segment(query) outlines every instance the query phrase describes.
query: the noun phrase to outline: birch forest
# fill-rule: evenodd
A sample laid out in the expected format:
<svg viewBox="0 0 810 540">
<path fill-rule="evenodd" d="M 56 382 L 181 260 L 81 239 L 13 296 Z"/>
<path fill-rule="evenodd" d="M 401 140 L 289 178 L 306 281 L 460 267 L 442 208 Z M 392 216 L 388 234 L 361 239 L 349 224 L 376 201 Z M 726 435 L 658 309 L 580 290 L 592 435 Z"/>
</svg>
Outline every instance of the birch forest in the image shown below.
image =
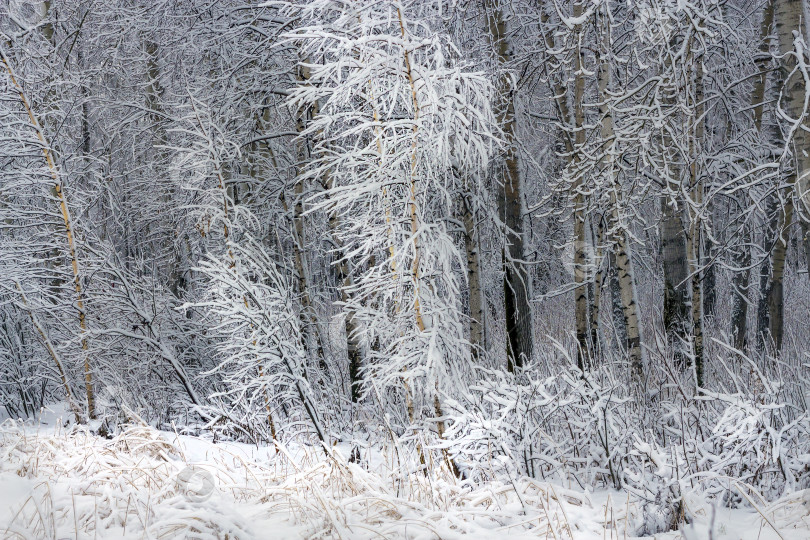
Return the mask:
<svg viewBox="0 0 810 540">
<path fill-rule="evenodd" d="M 810 35 L 808 1 L 797 0 L 0 0 L 0 487 L 0 539 L 488 538 L 750 540 L 810 538 Z"/>
</svg>

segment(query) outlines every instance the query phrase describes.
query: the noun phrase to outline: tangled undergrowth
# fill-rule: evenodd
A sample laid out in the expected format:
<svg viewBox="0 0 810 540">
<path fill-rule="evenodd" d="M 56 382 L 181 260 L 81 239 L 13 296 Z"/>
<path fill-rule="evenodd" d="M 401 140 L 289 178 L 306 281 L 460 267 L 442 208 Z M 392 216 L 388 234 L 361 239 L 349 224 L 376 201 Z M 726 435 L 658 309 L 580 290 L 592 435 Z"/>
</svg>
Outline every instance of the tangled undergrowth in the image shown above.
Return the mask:
<svg viewBox="0 0 810 540">
<path fill-rule="evenodd" d="M 403 474 L 397 467 L 396 449 L 367 450 L 360 464 L 346 460 L 339 445 L 326 452 L 303 445 L 256 447 L 235 443 L 220 443 L 159 431 L 143 423 L 134 422 L 109 439 L 80 427 L 44 426 L 7 421 L 0 428 L 0 476 L 12 511 L 0 525 L 3 538 L 160 538 L 241 539 L 266 537 L 270 530 L 278 538 L 480 538 L 507 533 L 512 537 L 570 539 L 622 538 L 649 533 L 643 528 L 666 507 L 660 495 L 650 498 L 649 492 L 677 494 L 680 510 L 693 524 L 683 529 L 685 534 L 699 522 L 713 526 L 718 506 L 708 487 L 723 483 L 755 511 L 739 514 L 749 517 L 762 538 L 800 538 L 810 532 L 805 492 L 796 490 L 771 505 L 745 480 L 715 476 L 712 482 L 692 478 L 692 489 L 686 479 L 672 477 L 670 457 L 659 448 L 636 440 L 634 454 L 643 467 L 637 477 L 626 471 L 628 490 L 594 493 L 574 485 L 537 480 L 508 469 L 507 459 L 497 455 L 490 466 L 502 468 L 499 478 L 459 481 L 448 472 Z M 675 531 L 665 537 L 680 538 L 681 532 Z"/>
</svg>

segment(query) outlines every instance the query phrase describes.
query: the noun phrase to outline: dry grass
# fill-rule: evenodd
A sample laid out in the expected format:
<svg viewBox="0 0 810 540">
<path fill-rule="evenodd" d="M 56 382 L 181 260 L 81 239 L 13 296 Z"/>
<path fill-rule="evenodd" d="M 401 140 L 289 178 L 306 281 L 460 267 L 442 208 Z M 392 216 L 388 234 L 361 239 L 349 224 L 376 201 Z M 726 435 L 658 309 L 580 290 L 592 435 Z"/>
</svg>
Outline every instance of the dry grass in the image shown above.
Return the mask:
<svg viewBox="0 0 810 540">
<path fill-rule="evenodd" d="M 253 538 L 269 525 L 288 527 L 288 533 L 313 538 L 446 538 L 487 531 L 562 539 L 579 538 L 586 520 L 569 516 L 597 512 L 585 496 L 526 478 L 507 483 L 492 482 L 480 487 L 463 486 L 443 470 L 430 475 L 371 472 L 342 458 L 336 450 L 328 460 L 313 448 L 282 448 L 266 460 L 249 459 L 234 445 L 204 443 L 205 459 L 194 463 L 186 456 L 190 450 L 183 440 L 141 424 L 132 425 L 110 441 L 80 429 L 40 432 L 38 428 L 7 422 L 0 427 L 0 475 L 15 474 L 30 483 L 26 500 L 13 501 L 14 518 L 0 525 L 0 537 L 17 539 L 30 538 Z M 183 484 L 181 472 L 189 466 L 210 476 L 212 482 L 201 486 Z"/>
<path fill-rule="evenodd" d="M 158 431 L 137 422 L 112 439 L 104 439 L 79 428 L 45 432 L 36 427 L 7 422 L 0 427 L 0 484 L 17 474 L 26 487 L 24 499 L 12 501 L 13 515 L 0 525 L 0 537 L 12 539 L 45 538 L 150 538 L 241 539 L 261 537 L 293 538 L 454 538 L 464 536 L 573 540 L 626 538 L 639 510 L 626 496 L 617 493 L 603 504 L 594 504 L 588 495 L 524 477 L 506 482 L 493 481 L 477 486 L 460 482 L 439 468 L 430 475 L 402 472 L 383 456 L 372 470 L 348 462 L 336 450 L 325 460 L 321 450 L 305 447 L 282 447 L 248 458 L 250 447 L 230 444 L 213 444 Z M 772 505 L 758 507 L 765 528 L 773 527 L 791 538 L 810 530 L 806 492 L 799 492 Z M 695 515 L 711 516 L 708 508 L 693 509 Z M 676 531 L 666 538 L 678 538 Z"/>
</svg>

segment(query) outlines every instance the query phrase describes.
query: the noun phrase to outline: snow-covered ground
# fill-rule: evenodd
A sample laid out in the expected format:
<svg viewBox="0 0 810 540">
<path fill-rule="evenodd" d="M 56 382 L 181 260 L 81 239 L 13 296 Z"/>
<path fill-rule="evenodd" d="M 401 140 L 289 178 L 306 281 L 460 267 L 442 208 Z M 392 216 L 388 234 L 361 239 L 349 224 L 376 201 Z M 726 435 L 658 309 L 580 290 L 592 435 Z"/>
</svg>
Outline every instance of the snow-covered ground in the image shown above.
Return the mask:
<svg viewBox="0 0 810 540">
<path fill-rule="evenodd" d="M 227 539 L 339 538 L 344 539 L 401 538 L 488 538 L 617 539 L 632 538 L 632 524 L 637 521 L 639 509 L 624 491 L 587 492 L 569 487 L 520 477 L 512 482 L 467 486 L 445 476 L 413 474 L 405 477 L 390 474 L 393 459 L 380 454 L 364 465 L 347 462 L 345 449 L 336 446 L 330 458 L 317 448 L 273 448 L 219 442 L 159 431 L 145 425 L 135 425 L 110 440 L 78 428 L 63 428 L 63 411 L 44 411 L 38 423 L 23 424 L 8 420 L 0 426 L 0 537 L 4 539 L 176 538 Z M 800 492 L 771 505 L 752 501 L 744 508 L 730 510 L 694 496 L 684 501 L 696 520 L 684 530 L 656 535 L 658 539 L 810 539 L 810 493 Z"/>
</svg>

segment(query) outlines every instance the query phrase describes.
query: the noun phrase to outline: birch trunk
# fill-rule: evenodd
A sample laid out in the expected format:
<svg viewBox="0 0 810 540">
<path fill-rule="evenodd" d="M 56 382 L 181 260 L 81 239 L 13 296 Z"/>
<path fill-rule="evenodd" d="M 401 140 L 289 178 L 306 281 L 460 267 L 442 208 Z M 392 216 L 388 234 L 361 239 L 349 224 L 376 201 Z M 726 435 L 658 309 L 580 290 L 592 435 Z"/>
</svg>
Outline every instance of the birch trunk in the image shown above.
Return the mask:
<svg viewBox="0 0 810 540">
<path fill-rule="evenodd" d="M 574 138 L 575 150 L 571 157 L 570 165 L 576 179 L 573 184 L 574 218 L 574 243 L 575 310 L 576 334 L 578 345 L 578 367 L 583 370 L 589 368 L 591 348 L 588 342 L 590 328 L 587 279 L 588 271 L 586 228 L 586 201 L 582 188 L 583 178 L 577 168 L 580 158 L 578 153 L 585 143 L 584 116 L 584 108 L 583 104 L 585 87 L 585 82 L 582 58 L 584 54 L 580 47 L 581 40 L 577 38 L 577 45 L 575 51 L 575 76 L 573 100 L 574 118 Z M 579 1 L 574 3 L 573 14 L 574 18 L 581 17 L 583 10 L 583 4 Z"/>
<path fill-rule="evenodd" d="M 345 253 L 343 243 L 338 233 L 340 226 L 340 217 L 336 210 L 329 213 L 328 222 L 331 240 L 336 249 L 338 259 L 334 262 L 332 266 L 339 290 L 344 312 L 344 329 L 346 337 L 346 341 L 349 377 L 351 402 L 358 403 L 362 394 L 362 379 L 361 375 L 362 363 L 362 350 L 359 340 L 359 328 L 355 318 L 355 313 L 351 306 L 349 291 L 353 285 L 350 263 Z M 327 172 L 320 180 L 322 188 L 327 192 L 333 189 L 332 177 Z M 317 113 L 317 107 L 312 107 L 312 116 Z"/>
<path fill-rule="evenodd" d="M 569 157 L 568 170 L 575 178 L 570 191 L 570 198 L 573 203 L 574 239 L 574 261 L 575 331 L 577 343 L 577 366 L 584 371 L 587 367 L 590 348 L 588 342 L 590 331 L 589 316 L 592 310 L 588 303 L 586 218 L 585 197 L 581 189 L 582 181 L 581 173 L 578 169 L 581 157 L 579 153 L 585 141 L 583 101 L 584 97 L 585 83 L 582 61 L 582 51 L 577 40 L 574 62 L 576 67 L 575 72 L 573 100 L 573 117 L 566 98 L 568 92 L 563 82 L 558 81 L 553 84 L 553 89 L 559 122 L 563 126 L 562 135 L 566 153 Z M 546 50 L 550 51 L 555 49 L 553 31 L 545 31 Z M 574 18 L 583 14 L 582 2 L 576 2 L 573 7 Z M 541 13 L 541 23 L 545 24 L 550 18 L 544 9 Z"/>
<path fill-rule="evenodd" d="M 693 362 L 695 370 L 697 386 L 703 387 L 704 360 L 703 355 L 703 293 L 701 276 L 705 273 L 699 268 L 703 259 L 700 223 L 693 215 L 690 226 L 690 233 L 687 239 L 687 249 L 690 255 L 691 293 L 692 328 L 693 350 L 694 357 Z M 699 185 L 696 190 L 701 190 L 703 186 Z M 702 201 L 694 201 L 700 205 Z"/>
<path fill-rule="evenodd" d="M 604 156 L 602 166 L 607 177 L 610 194 L 611 216 L 611 226 L 615 251 L 612 255 L 616 270 L 614 297 L 620 305 L 621 321 L 620 325 L 625 343 L 633 377 L 639 382 L 643 375 L 643 357 L 641 345 L 641 330 L 639 319 L 636 287 L 627 226 L 620 212 L 623 196 L 615 165 L 615 140 L 613 115 L 609 103 L 608 91 L 612 80 L 611 67 L 604 53 L 599 65 L 598 80 L 601 123 L 600 133 L 604 146 Z M 604 28 L 603 53 L 610 50 L 609 28 Z"/>
<path fill-rule="evenodd" d="M 482 353 L 487 350 L 484 314 L 484 306 L 482 290 L 479 251 L 479 242 L 475 212 L 475 206 L 472 195 L 468 195 L 463 198 L 463 209 L 464 239 L 467 264 L 467 275 L 469 291 L 469 330 L 472 358 L 474 362 L 478 361 Z"/>
<path fill-rule="evenodd" d="M 619 231 L 616 237 L 616 260 L 618 285 L 627 339 L 627 351 L 630 362 L 632 375 L 635 379 L 640 381 L 643 375 L 643 355 L 641 345 L 641 329 L 638 312 L 638 304 L 635 280 L 633 269 L 632 256 L 625 231 Z"/>
<path fill-rule="evenodd" d="M 690 210 L 690 233 L 687 239 L 687 246 L 690 256 L 691 292 L 692 328 L 694 363 L 697 387 L 703 387 L 704 360 L 703 353 L 703 314 L 704 300 L 703 279 L 706 275 L 706 269 L 701 267 L 705 257 L 702 248 L 704 243 L 702 218 L 703 196 L 704 187 L 699 164 L 703 134 L 703 83 L 702 58 L 694 59 L 691 51 L 689 52 L 690 62 L 695 64 L 694 95 L 694 112 L 690 119 L 689 147 L 690 153 L 690 185 L 692 189 Z"/>
<path fill-rule="evenodd" d="M 409 208 L 414 257 L 411 269 L 411 276 L 414 286 L 414 309 L 415 321 L 420 332 L 426 331 L 426 326 L 422 311 L 422 306 L 420 300 L 420 250 L 417 235 L 420 225 L 416 202 L 416 179 L 414 174 L 417 166 L 417 153 L 418 143 L 417 134 L 421 112 L 416 86 L 408 49 L 403 47 L 404 62 L 407 76 L 411 90 L 414 118 L 412 152 L 410 162 L 410 195 Z M 434 390 L 433 401 L 436 418 L 437 433 L 440 439 L 444 441 L 445 426 L 444 415 L 440 397 L 438 376 L 434 380 Z M 460 469 L 445 447 L 442 451 L 443 458 L 450 471 L 457 477 L 462 477 Z M 406 30 L 401 8 L 397 8 L 397 12 L 402 38 L 406 39 Z M 420 447 L 420 456 L 425 457 Z M 411 403 L 408 409 L 412 409 Z"/>
<path fill-rule="evenodd" d="M 151 125 L 153 155 L 151 157 L 154 170 L 157 178 L 166 178 L 164 171 L 168 164 L 168 153 L 166 148 L 169 142 L 166 126 L 166 117 L 163 106 L 162 97 L 164 90 L 161 84 L 161 73 L 158 44 L 148 39 L 144 44 L 147 71 L 146 100 L 147 117 Z M 168 271 L 168 288 L 176 298 L 180 299 L 186 286 L 186 270 L 189 266 L 184 258 L 184 252 L 181 247 L 182 242 L 176 242 L 172 255 L 173 261 Z M 168 207 L 175 197 L 177 187 L 173 183 L 164 181 L 161 190 L 161 202 Z M 151 223 L 146 223 L 145 227 L 152 228 Z"/>
<path fill-rule="evenodd" d="M 794 157 L 796 198 L 802 206 L 801 218 L 806 224 L 810 215 L 810 131 L 810 119 L 805 108 L 806 94 L 810 89 L 806 88 L 802 70 L 806 70 L 808 38 L 804 8 L 805 3 L 801 0 L 774 0 L 775 24 L 779 42 L 779 50 L 782 57 L 780 66 L 785 84 L 784 93 L 785 97 L 784 110 L 795 121 L 800 122 L 793 134 L 792 144 Z M 802 50 L 798 50 L 798 42 L 794 47 L 794 32 L 802 42 Z M 799 69 L 789 77 L 788 76 L 797 66 L 797 55 L 801 56 L 802 61 Z"/>
<path fill-rule="evenodd" d="M 704 267 L 702 280 L 703 290 L 703 309 L 704 319 L 714 319 L 717 299 L 717 279 L 716 266 L 712 263 L 715 258 L 716 250 L 714 245 L 710 239 L 708 234 L 702 234 L 702 266 Z"/>
<path fill-rule="evenodd" d="M 783 338 L 784 318 L 784 277 L 789 235 L 789 226 L 793 217 L 793 204 L 790 198 L 785 201 L 784 207 L 781 211 L 775 244 L 773 248 L 771 266 L 771 277 L 767 292 L 768 324 L 768 332 L 776 353 L 781 351 Z"/>
<path fill-rule="evenodd" d="M 275 156 L 271 149 L 269 141 L 259 141 L 252 143 L 256 145 L 255 151 L 265 159 L 260 161 L 260 165 L 257 165 L 252 153 L 247 154 L 247 159 L 249 166 L 249 175 L 254 181 L 258 179 L 262 180 L 269 177 L 279 169 Z M 277 432 L 273 416 L 269 394 L 265 391 L 263 397 L 270 430 L 273 441 L 277 441 Z M 264 107 L 261 116 L 257 114 L 255 120 L 256 128 L 259 133 L 263 132 L 268 126 L 270 121 L 270 107 Z M 263 367 L 259 363 L 258 368 L 259 377 L 263 379 L 264 373 Z M 266 167 L 267 162 L 271 164 L 272 169 Z M 250 198 L 253 193 L 249 193 Z M 283 189 L 281 192 L 283 198 Z"/>
<path fill-rule="evenodd" d="M 53 192 L 59 203 L 60 211 L 65 229 L 66 240 L 74 278 L 74 285 L 77 296 L 78 319 L 83 359 L 85 390 L 88 409 L 88 417 L 93 420 L 96 416 L 95 407 L 95 396 L 92 373 L 88 353 L 88 345 L 86 337 L 86 316 L 84 306 L 84 296 L 81 284 L 79 264 L 74 238 L 73 228 L 66 197 L 63 191 L 61 179 L 57 170 L 53 156 L 42 129 L 31 108 L 22 88 L 18 82 L 5 52 L 0 49 L 0 56 L 7 71 L 12 85 L 16 90 L 42 148 L 43 156 L 50 173 L 53 183 Z"/>
<path fill-rule="evenodd" d="M 355 314 L 353 310 L 347 310 L 344 316 L 345 320 L 344 325 L 347 343 L 347 354 L 349 365 L 349 376 L 351 388 L 351 398 L 354 403 L 359 402 L 362 392 L 362 378 L 361 374 L 362 364 L 362 350 L 358 338 L 359 329 L 355 319 Z M 337 264 L 339 278 L 340 276 L 341 290 L 341 298 L 346 306 L 349 300 L 348 290 L 353 284 L 347 260 L 342 259 Z"/>
<path fill-rule="evenodd" d="M 802 219 L 802 242 L 804 251 L 805 259 L 805 271 L 810 279 L 810 224 Z"/>
<path fill-rule="evenodd" d="M 806 69 L 807 54 L 803 49 L 807 44 L 807 33 L 805 29 L 804 2 L 800 0 L 774 0 L 774 13 L 776 33 L 778 37 L 781 60 L 781 72 L 784 82 L 784 111 L 796 125 L 792 127 L 792 140 L 788 141 L 792 147 L 793 162 L 787 181 L 789 186 L 795 187 L 797 203 L 802 206 L 799 216 L 804 222 L 810 214 L 810 134 L 807 130 L 810 126 L 805 105 L 807 89 L 802 71 Z M 771 272 L 772 277 L 768 292 L 769 327 L 770 335 L 777 352 L 781 351 L 783 332 L 783 311 L 784 307 L 783 288 L 784 270 L 787 247 L 787 229 L 791 224 L 793 213 L 793 197 L 787 196 L 781 219 L 780 233 L 774 248 Z M 797 56 L 801 56 L 801 65 L 797 61 Z M 797 66 L 802 68 L 793 72 Z"/>
</svg>

